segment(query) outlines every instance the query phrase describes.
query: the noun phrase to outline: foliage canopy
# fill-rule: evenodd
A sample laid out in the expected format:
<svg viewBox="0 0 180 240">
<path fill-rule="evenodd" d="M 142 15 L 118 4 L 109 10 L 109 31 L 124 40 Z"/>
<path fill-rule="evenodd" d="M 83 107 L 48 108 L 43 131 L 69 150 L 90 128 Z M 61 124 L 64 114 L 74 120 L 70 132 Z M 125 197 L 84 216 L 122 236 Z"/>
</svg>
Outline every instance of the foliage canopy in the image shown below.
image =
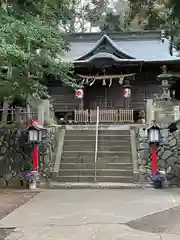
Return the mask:
<svg viewBox="0 0 180 240">
<path fill-rule="evenodd" d="M 0 93 L 1 97 L 13 98 L 20 95 L 23 99 L 27 100 L 28 95 L 32 95 L 37 98 L 41 98 L 47 95 L 46 87 L 44 85 L 44 75 L 54 75 L 58 81 L 59 80 L 65 84 L 74 87 L 76 86 L 76 82 L 70 77 L 73 69 L 71 65 L 63 62 L 63 55 L 64 51 L 68 50 L 68 44 L 63 37 L 59 29 L 58 23 L 68 18 L 68 7 L 69 1 L 47 0 L 17 0 L 11 1 L 1 0 L 0 3 L 0 54 Z"/>
</svg>

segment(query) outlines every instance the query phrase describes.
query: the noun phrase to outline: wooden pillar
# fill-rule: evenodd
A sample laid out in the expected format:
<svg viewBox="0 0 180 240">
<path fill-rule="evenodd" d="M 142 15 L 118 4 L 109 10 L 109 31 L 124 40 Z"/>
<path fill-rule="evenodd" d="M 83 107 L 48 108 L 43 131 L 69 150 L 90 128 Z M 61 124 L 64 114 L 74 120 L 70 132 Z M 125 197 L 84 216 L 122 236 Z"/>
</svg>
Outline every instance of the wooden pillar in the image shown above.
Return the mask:
<svg viewBox="0 0 180 240">
<path fill-rule="evenodd" d="M 124 107 L 125 109 L 129 109 L 131 104 L 131 100 L 130 97 L 128 98 L 124 98 Z"/>
<path fill-rule="evenodd" d="M 105 92 L 105 101 L 104 106 L 106 110 L 108 107 L 108 101 L 107 103 L 108 99 L 108 91 L 107 86 L 104 86 Z"/>
<path fill-rule="evenodd" d="M 84 96 L 80 101 L 80 110 L 83 110 L 84 108 Z"/>
</svg>

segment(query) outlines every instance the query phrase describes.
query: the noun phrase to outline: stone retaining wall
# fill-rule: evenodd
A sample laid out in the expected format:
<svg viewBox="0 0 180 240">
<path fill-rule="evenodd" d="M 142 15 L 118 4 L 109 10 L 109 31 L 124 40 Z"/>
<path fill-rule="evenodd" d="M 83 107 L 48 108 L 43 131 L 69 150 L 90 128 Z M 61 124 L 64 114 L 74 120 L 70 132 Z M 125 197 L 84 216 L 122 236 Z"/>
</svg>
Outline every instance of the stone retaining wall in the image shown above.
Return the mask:
<svg viewBox="0 0 180 240">
<path fill-rule="evenodd" d="M 158 169 L 166 172 L 167 174 L 167 179 L 169 183 L 175 185 L 180 184 L 180 139 L 179 134 L 178 132 L 171 134 L 169 134 L 168 130 L 161 130 L 161 135 L 162 137 L 160 145 L 158 148 Z M 150 177 L 148 177 L 151 173 L 152 162 L 151 157 L 150 147 L 148 141 L 147 131 L 145 131 L 141 128 L 137 130 L 137 143 L 138 165 L 140 177 L 140 181 L 148 181 Z"/>
<path fill-rule="evenodd" d="M 32 167 L 32 147 L 27 141 L 27 136 L 23 130 L 15 129 L 1 128 L 0 131 L 0 187 L 5 187 L 4 185 L 10 182 L 13 177 L 19 174 L 22 169 L 28 169 Z M 44 136 L 43 142 L 40 146 L 39 166 L 39 170 L 49 175 L 51 171 L 52 166 L 54 165 L 55 153 L 55 129 L 49 128 Z"/>
</svg>

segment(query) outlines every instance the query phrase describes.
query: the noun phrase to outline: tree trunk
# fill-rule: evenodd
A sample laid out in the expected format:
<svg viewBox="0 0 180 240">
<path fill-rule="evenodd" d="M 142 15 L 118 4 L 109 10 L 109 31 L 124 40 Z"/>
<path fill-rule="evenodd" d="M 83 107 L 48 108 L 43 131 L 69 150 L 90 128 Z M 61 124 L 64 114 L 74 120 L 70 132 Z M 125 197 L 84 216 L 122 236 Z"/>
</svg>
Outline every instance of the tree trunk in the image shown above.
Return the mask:
<svg viewBox="0 0 180 240">
<path fill-rule="evenodd" d="M 3 106 L 2 120 L 3 123 L 6 123 L 7 121 L 8 112 L 9 106 L 9 101 L 6 99 L 4 99 Z"/>
<path fill-rule="evenodd" d="M 4 98 L 3 106 L 2 121 L 4 123 L 8 122 L 7 121 L 8 111 L 9 107 L 9 103 L 10 103 L 8 98 Z M 10 79 L 11 79 L 12 75 L 12 66 L 10 62 L 8 64 L 7 78 Z"/>
<path fill-rule="evenodd" d="M 32 119 L 31 108 L 31 107 L 29 103 L 27 103 L 26 108 L 27 114 L 27 118 L 28 122 Z"/>
</svg>

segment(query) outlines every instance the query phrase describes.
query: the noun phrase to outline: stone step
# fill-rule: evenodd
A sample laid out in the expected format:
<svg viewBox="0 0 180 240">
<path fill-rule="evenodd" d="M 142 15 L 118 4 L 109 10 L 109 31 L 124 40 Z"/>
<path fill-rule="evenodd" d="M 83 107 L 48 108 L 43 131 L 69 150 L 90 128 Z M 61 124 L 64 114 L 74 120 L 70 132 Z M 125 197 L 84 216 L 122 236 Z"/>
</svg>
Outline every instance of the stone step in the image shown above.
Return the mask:
<svg viewBox="0 0 180 240">
<path fill-rule="evenodd" d="M 94 153 L 83 153 L 79 152 L 79 155 L 72 155 L 74 154 L 68 155 L 63 155 L 61 159 L 61 163 L 94 163 L 94 157 L 95 159 Z M 132 165 L 132 159 L 131 152 L 128 156 L 128 154 L 120 155 L 107 155 L 109 154 L 103 155 L 98 153 L 97 160 L 98 163 L 131 163 Z"/>
<path fill-rule="evenodd" d="M 98 169 L 96 172 L 96 176 L 100 176 L 98 177 L 105 176 L 133 176 L 133 171 L 131 170 L 113 169 Z M 94 176 L 95 174 L 95 170 L 93 169 L 61 169 L 59 173 L 59 176 Z"/>
<path fill-rule="evenodd" d="M 107 162 L 103 163 L 104 162 L 98 163 L 97 161 L 96 168 L 99 169 L 115 169 L 132 170 L 133 168 L 132 163 L 105 163 Z M 94 169 L 94 163 L 62 163 L 61 161 L 60 168 L 61 169 L 90 169 Z"/>
<path fill-rule="evenodd" d="M 91 154 L 85 153 L 79 153 L 79 155 L 73 156 L 73 154 L 69 155 L 65 154 L 65 156 L 63 152 L 63 156 L 61 158 L 61 163 L 94 163 L 94 153 L 89 153 Z"/>
<path fill-rule="evenodd" d="M 62 168 L 59 172 L 59 176 L 65 176 L 63 177 L 68 176 L 94 176 L 94 169 L 67 169 L 69 170 L 63 169 L 62 171 Z"/>
<path fill-rule="evenodd" d="M 122 139 L 116 140 L 118 139 L 113 140 L 115 139 L 110 140 L 98 139 L 98 145 L 109 146 L 119 145 L 123 146 L 130 145 L 129 139 L 125 140 L 127 139 Z M 90 145 L 95 146 L 95 140 L 65 140 L 64 142 L 64 146 L 67 145 L 73 145 L 80 146 L 78 145 L 83 146 L 81 145 L 85 146 Z"/>
<path fill-rule="evenodd" d="M 114 157 L 108 157 L 110 158 L 104 157 L 97 157 L 97 162 L 102 163 L 128 163 L 132 164 L 132 158 L 130 157 L 123 157 L 118 156 Z"/>
<path fill-rule="evenodd" d="M 61 182 L 94 182 L 94 176 L 59 176 L 57 177 L 56 178 L 57 183 L 58 181 Z"/>
<path fill-rule="evenodd" d="M 84 136 L 88 135 L 92 135 L 95 136 L 96 134 L 96 130 L 66 130 L 66 135 L 69 136 L 86 135 Z M 98 130 L 98 134 L 101 135 L 124 135 L 129 136 L 130 134 L 129 130 Z"/>
<path fill-rule="evenodd" d="M 114 145 L 108 146 L 100 145 L 99 143 L 98 147 L 98 151 L 114 151 L 112 152 L 117 151 L 130 151 L 131 149 L 130 145 L 118 145 L 114 143 Z M 63 148 L 63 151 L 78 151 L 78 152 L 82 150 L 83 148 L 83 151 L 95 151 L 95 144 L 91 145 L 83 145 L 85 144 L 79 145 L 67 145 L 65 144 Z"/>
<path fill-rule="evenodd" d="M 113 177 L 117 176 L 121 176 L 125 177 L 129 176 L 133 177 L 133 170 L 117 169 L 101 169 L 99 170 L 98 168 L 97 172 L 97 176 L 99 177 L 107 176 L 111 177 L 112 175 Z"/>
<path fill-rule="evenodd" d="M 65 141 L 87 141 L 85 140 L 91 141 L 95 141 L 96 138 L 95 135 L 67 135 L 66 133 L 64 140 Z"/>
<path fill-rule="evenodd" d="M 67 157 L 62 157 L 61 162 L 62 163 L 83 163 L 85 164 L 90 163 L 94 164 L 94 155 L 90 156 L 85 156 L 75 157 L 71 156 Z M 113 164 L 118 163 L 128 163 L 132 164 L 132 162 L 131 157 L 111 157 L 107 158 L 103 157 L 98 157 L 97 160 L 98 163 L 106 164 L 111 163 Z"/>
<path fill-rule="evenodd" d="M 122 136 L 130 136 L 130 131 L 128 130 L 99 130 L 98 133 L 98 135 L 104 135 L 109 136 L 107 135 Z"/>
<path fill-rule="evenodd" d="M 124 157 L 131 157 L 131 151 L 98 151 L 98 158 L 112 159 L 116 158 L 120 159 L 120 158 L 122 159 Z M 94 151 L 63 151 L 62 156 L 63 157 L 81 157 L 85 158 L 87 155 L 87 157 L 89 156 L 94 159 Z"/>
<path fill-rule="evenodd" d="M 88 140 L 91 141 L 89 140 L 95 141 L 96 138 L 95 135 L 90 135 L 86 134 L 88 135 L 65 135 L 64 141 L 68 141 L 72 140 L 77 141 L 75 140 L 79 141 L 78 140 L 84 141 Z M 124 135 L 98 135 L 98 141 L 108 140 L 111 141 L 119 140 L 130 141 L 130 136 Z"/>
<path fill-rule="evenodd" d="M 121 183 L 119 182 L 124 183 L 133 183 L 134 181 L 134 177 L 132 176 L 100 176 L 102 177 L 97 177 L 96 180 L 98 182 L 105 182 L 109 183 L 107 182 L 116 183 L 114 182 L 119 183 L 117 182 Z"/>
<path fill-rule="evenodd" d="M 98 177 L 96 178 L 96 182 L 102 182 L 121 183 L 133 183 L 134 181 L 133 177 L 129 176 L 126 177 L 122 176 L 114 176 L 116 177 L 110 176 L 104 176 L 102 177 Z M 61 176 L 57 177 L 56 181 L 63 182 L 67 182 L 65 183 L 72 182 L 93 182 L 95 181 L 95 177 L 93 176 L 65 176 Z"/>
<path fill-rule="evenodd" d="M 82 182 L 62 182 L 52 181 L 49 186 L 52 189 L 75 189 L 75 190 L 79 189 L 83 190 L 82 189 L 103 189 L 123 190 L 132 189 L 137 189 L 152 188 L 152 186 L 151 184 L 141 183 L 137 183 L 134 181 L 129 183 L 121 182 Z"/>
</svg>

